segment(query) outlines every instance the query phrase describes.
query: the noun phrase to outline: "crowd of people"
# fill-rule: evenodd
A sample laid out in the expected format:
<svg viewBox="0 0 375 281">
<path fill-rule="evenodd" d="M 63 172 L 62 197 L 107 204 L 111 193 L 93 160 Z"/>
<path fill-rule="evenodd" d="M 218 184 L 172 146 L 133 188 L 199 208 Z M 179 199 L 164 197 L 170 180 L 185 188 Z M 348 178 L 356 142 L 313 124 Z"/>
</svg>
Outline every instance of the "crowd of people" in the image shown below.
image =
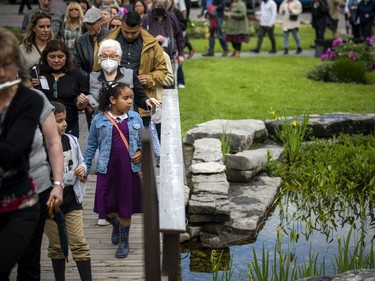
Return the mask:
<svg viewBox="0 0 375 281">
<path fill-rule="evenodd" d="M 24 14 L 19 41 L 10 31 L 0 27 L 0 151 L 0 239 L 7 242 L 0 245 L 0 280 L 8 280 L 12 268 L 17 264 L 17 280 L 40 280 L 40 260 L 43 231 L 49 240 L 48 253 L 56 280 L 65 280 L 66 246 L 70 249 L 81 280 L 92 280 L 90 248 L 84 236 L 82 204 L 84 197 L 86 180 L 91 171 L 97 176 L 94 210 L 98 215 L 98 224 L 112 224 L 112 230 L 109 241 L 119 246 L 113 257 L 126 258 L 129 252 L 129 236 L 132 214 L 141 212 L 141 129 L 155 122 L 152 116 L 162 104 L 162 87 L 177 88 L 177 73 L 183 78 L 182 65 L 184 61 L 183 51 L 187 17 L 186 8 L 178 1 L 155 0 L 151 2 L 136 1 L 128 2 L 109 0 L 89 2 L 85 0 L 70 1 L 63 12 L 52 6 L 52 0 L 39 0 L 39 6 L 32 10 L 27 1 L 22 1 L 30 10 Z M 78 142 L 79 134 L 78 114 L 84 110 L 86 114 L 89 135 L 86 150 L 81 152 Z M 67 240 L 61 240 L 61 219 Z M 155 126 L 160 140 L 160 120 Z M 177 6 L 184 9 L 177 19 Z M 164 28 L 156 29 L 159 20 Z M 19 14 L 23 14 L 24 7 L 20 7 Z"/>
<path fill-rule="evenodd" d="M 92 161 L 96 161 L 95 172 L 97 177 L 94 210 L 98 215 L 98 225 L 112 225 L 110 241 L 118 247 L 114 257 L 123 259 L 129 255 L 129 235 L 132 215 L 141 211 L 141 164 L 142 150 L 140 133 L 142 128 L 155 125 L 160 140 L 161 122 L 152 116 L 162 107 L 163 88 L 185 87 L 183 64 L 185 59 L 184 48 L 188 48 L 187 58 L 191 58 L 195 52 L 186 32 L 190 11 L 190 1 L 184 0 L 123 1 L 119 0 L 71 1 L 62 12 L 52 6 L 52 0 L 39 0 L 39 6 L 33 10 L 27 1 L 22 1 L 18 14 L 23 14 L 24 5 L 28 7 L 22 23 L 20 41 L 8 30 L 0 27 L 0 131 L 0 240 L 8 243 L 0 243 L 0 281 L 7 280 L 13 267 L 18 263 L 17 280 L 40 280 L 40 249 L 44 230 L 49 240 L 48 255 L 51 259 L 56 280 L 65 280 L 65 255 L 59 236 L 58 217 L 64 215 L 67 239 L 81 280 L 92 280 L 90 248 L 84 236 L 82 205 L 87 177 L 92 169 Z M 244 0 L 232 0 L 229 7 L 225 7 L 224 0 L 203 0 L 201 16 L 205 16 L 209 25 L 209 50 L 202 56 L 214 56 L 216 36 L 220 43 L 223 57 L 229 55 L 228 42 L 233 46 L 233 57 L 240 57 L 242 44 L 250 41 L 247 8 Z M 284 54 L 289 54 L 289 33 L 296 40 L 297 54 L 302 52 L 298 30 L 303 6 L 298 0 L 284 0 L 277 11 L 275 0 L 262 0 L 256 48 L 251 52 L 260 53 L 264 36 L 268 35 L 271 42 L 271 55 L 277 52 L 274 31 L 277 13 L 281 14 L 284 39 Z M 345 8 L 355 41 L 370 36 L 375 14 L 375 0 L 347 0 Z M 329 28 L 336 37 L 341 3 L 337 0 L 313 0 L 312 21 L 317 40 L 324 40 L 325 29 Z M 78 142 L 79 134 L 78 113 L 85 111 L 89 134 L 86 151 L 81 152 Z M 223 33 L 224 18 L 226 18 L 226 29 Z"/>
</svg>

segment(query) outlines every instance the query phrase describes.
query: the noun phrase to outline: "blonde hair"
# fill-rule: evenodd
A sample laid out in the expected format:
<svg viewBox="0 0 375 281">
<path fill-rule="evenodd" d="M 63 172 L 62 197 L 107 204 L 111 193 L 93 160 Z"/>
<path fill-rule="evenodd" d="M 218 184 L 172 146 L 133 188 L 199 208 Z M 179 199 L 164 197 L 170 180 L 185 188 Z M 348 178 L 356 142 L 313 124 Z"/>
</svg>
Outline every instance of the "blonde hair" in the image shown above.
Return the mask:
<svg viewBox="0 0 375 281">
<path fill-rule="evenodd" d="M 82 26 L 83 22 L 83 11 L 81 6 L 79 2 L 70 2 L 68 6 L 67 7 L 65 14 L 64 22 L 65 24 L 65 28 L 66 28 L 70 27 L 71 23 L 70 10 L 72 8 L 77 8 L 79 12 L 79 23 L 80 27 Z"/>
</svg>

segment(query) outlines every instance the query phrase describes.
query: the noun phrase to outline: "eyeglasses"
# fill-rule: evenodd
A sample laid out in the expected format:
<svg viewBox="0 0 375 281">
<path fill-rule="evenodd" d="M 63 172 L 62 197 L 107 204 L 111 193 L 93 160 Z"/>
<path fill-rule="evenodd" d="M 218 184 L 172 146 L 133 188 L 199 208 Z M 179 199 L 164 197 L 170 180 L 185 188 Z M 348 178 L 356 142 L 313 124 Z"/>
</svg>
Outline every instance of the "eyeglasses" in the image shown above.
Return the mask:
<svg viewBox="0 0 375 281">
<path fill-rule="evenodd" d="M 122 25 L 111 25 L 111 27 L 110 25 L 111 29 L 117 28 L 118 27 Z"/>
<path fill-rule="evenodd" d="M 109 55 L 102 54 L 104 55 L 100 55 L 100 58 L 104 60 L 109 59 L 107 58 L 114 60 L 120 56 L 118 55 L 112 54 L 108 56 Z"/>
<path fill-rule="evenodd" d="M 58 79 L 55 79 L 54 83 L 53 84 L 53 98 L 57 98 L 58 96 L 58 90 L 57 92 L 58 83 L 57 85 Z"/>
<path fill-rule="evenodd" d="M 69 9 L 69 11 L 79 11 L 79 9 L 77 8 L 73 8 Z"/>
</svg>

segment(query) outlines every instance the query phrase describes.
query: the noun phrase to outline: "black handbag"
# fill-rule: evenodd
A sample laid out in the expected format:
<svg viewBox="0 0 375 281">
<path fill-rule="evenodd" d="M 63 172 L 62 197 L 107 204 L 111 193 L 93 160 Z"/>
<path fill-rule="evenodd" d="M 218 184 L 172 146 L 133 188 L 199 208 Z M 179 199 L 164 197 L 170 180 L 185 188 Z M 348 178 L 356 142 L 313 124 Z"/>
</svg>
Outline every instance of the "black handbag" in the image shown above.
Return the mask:
<svg viewBox="0 0 375 281">
<path fill-rule="evenodd" d="M 291 15 L 293 14 L 289 15 L 289 20 L 292 21 L 297 21 L 298 19 L 298 15 Z"/>
</svg>

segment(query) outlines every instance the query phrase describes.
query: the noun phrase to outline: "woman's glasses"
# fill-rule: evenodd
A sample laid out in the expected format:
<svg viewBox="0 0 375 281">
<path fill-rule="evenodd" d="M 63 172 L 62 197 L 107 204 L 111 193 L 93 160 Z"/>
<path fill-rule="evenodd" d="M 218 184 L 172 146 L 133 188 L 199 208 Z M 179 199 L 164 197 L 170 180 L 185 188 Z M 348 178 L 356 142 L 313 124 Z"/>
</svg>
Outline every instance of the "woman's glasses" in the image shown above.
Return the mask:
<svg viewBox="0 0 375 281">
<path fill-rule="evenodd" d="M 117 25 L 111 24 L 110 28 L 113 29 L 117 28 L 118 27 L 122 25 Z"/>
<path fill-rule="evenodd" d="M 56 98 L 58 97 L 58 93 L 57 89 L 58 83 L 57 85 L 58 79 L 55 79 L 54 83 L 53 84 L 53 97 Z"/>
<path fill-rule="evenodd" d="M 77 8 L 73 8 L 69 9 L 69 11 L 79 11 L 79 9 Z"/>
<path fill-rule="evenodd" d="M 119 56 L 120 55 L 113 54 L 109 55 L 109 56 L 105 54 L 101 54 L 103 55 L 100 55 L 100 58 L 103 60 L 105 60 L 109 58 L 109 59 L 114 60 L 118 58 Z"/>
</svg>

